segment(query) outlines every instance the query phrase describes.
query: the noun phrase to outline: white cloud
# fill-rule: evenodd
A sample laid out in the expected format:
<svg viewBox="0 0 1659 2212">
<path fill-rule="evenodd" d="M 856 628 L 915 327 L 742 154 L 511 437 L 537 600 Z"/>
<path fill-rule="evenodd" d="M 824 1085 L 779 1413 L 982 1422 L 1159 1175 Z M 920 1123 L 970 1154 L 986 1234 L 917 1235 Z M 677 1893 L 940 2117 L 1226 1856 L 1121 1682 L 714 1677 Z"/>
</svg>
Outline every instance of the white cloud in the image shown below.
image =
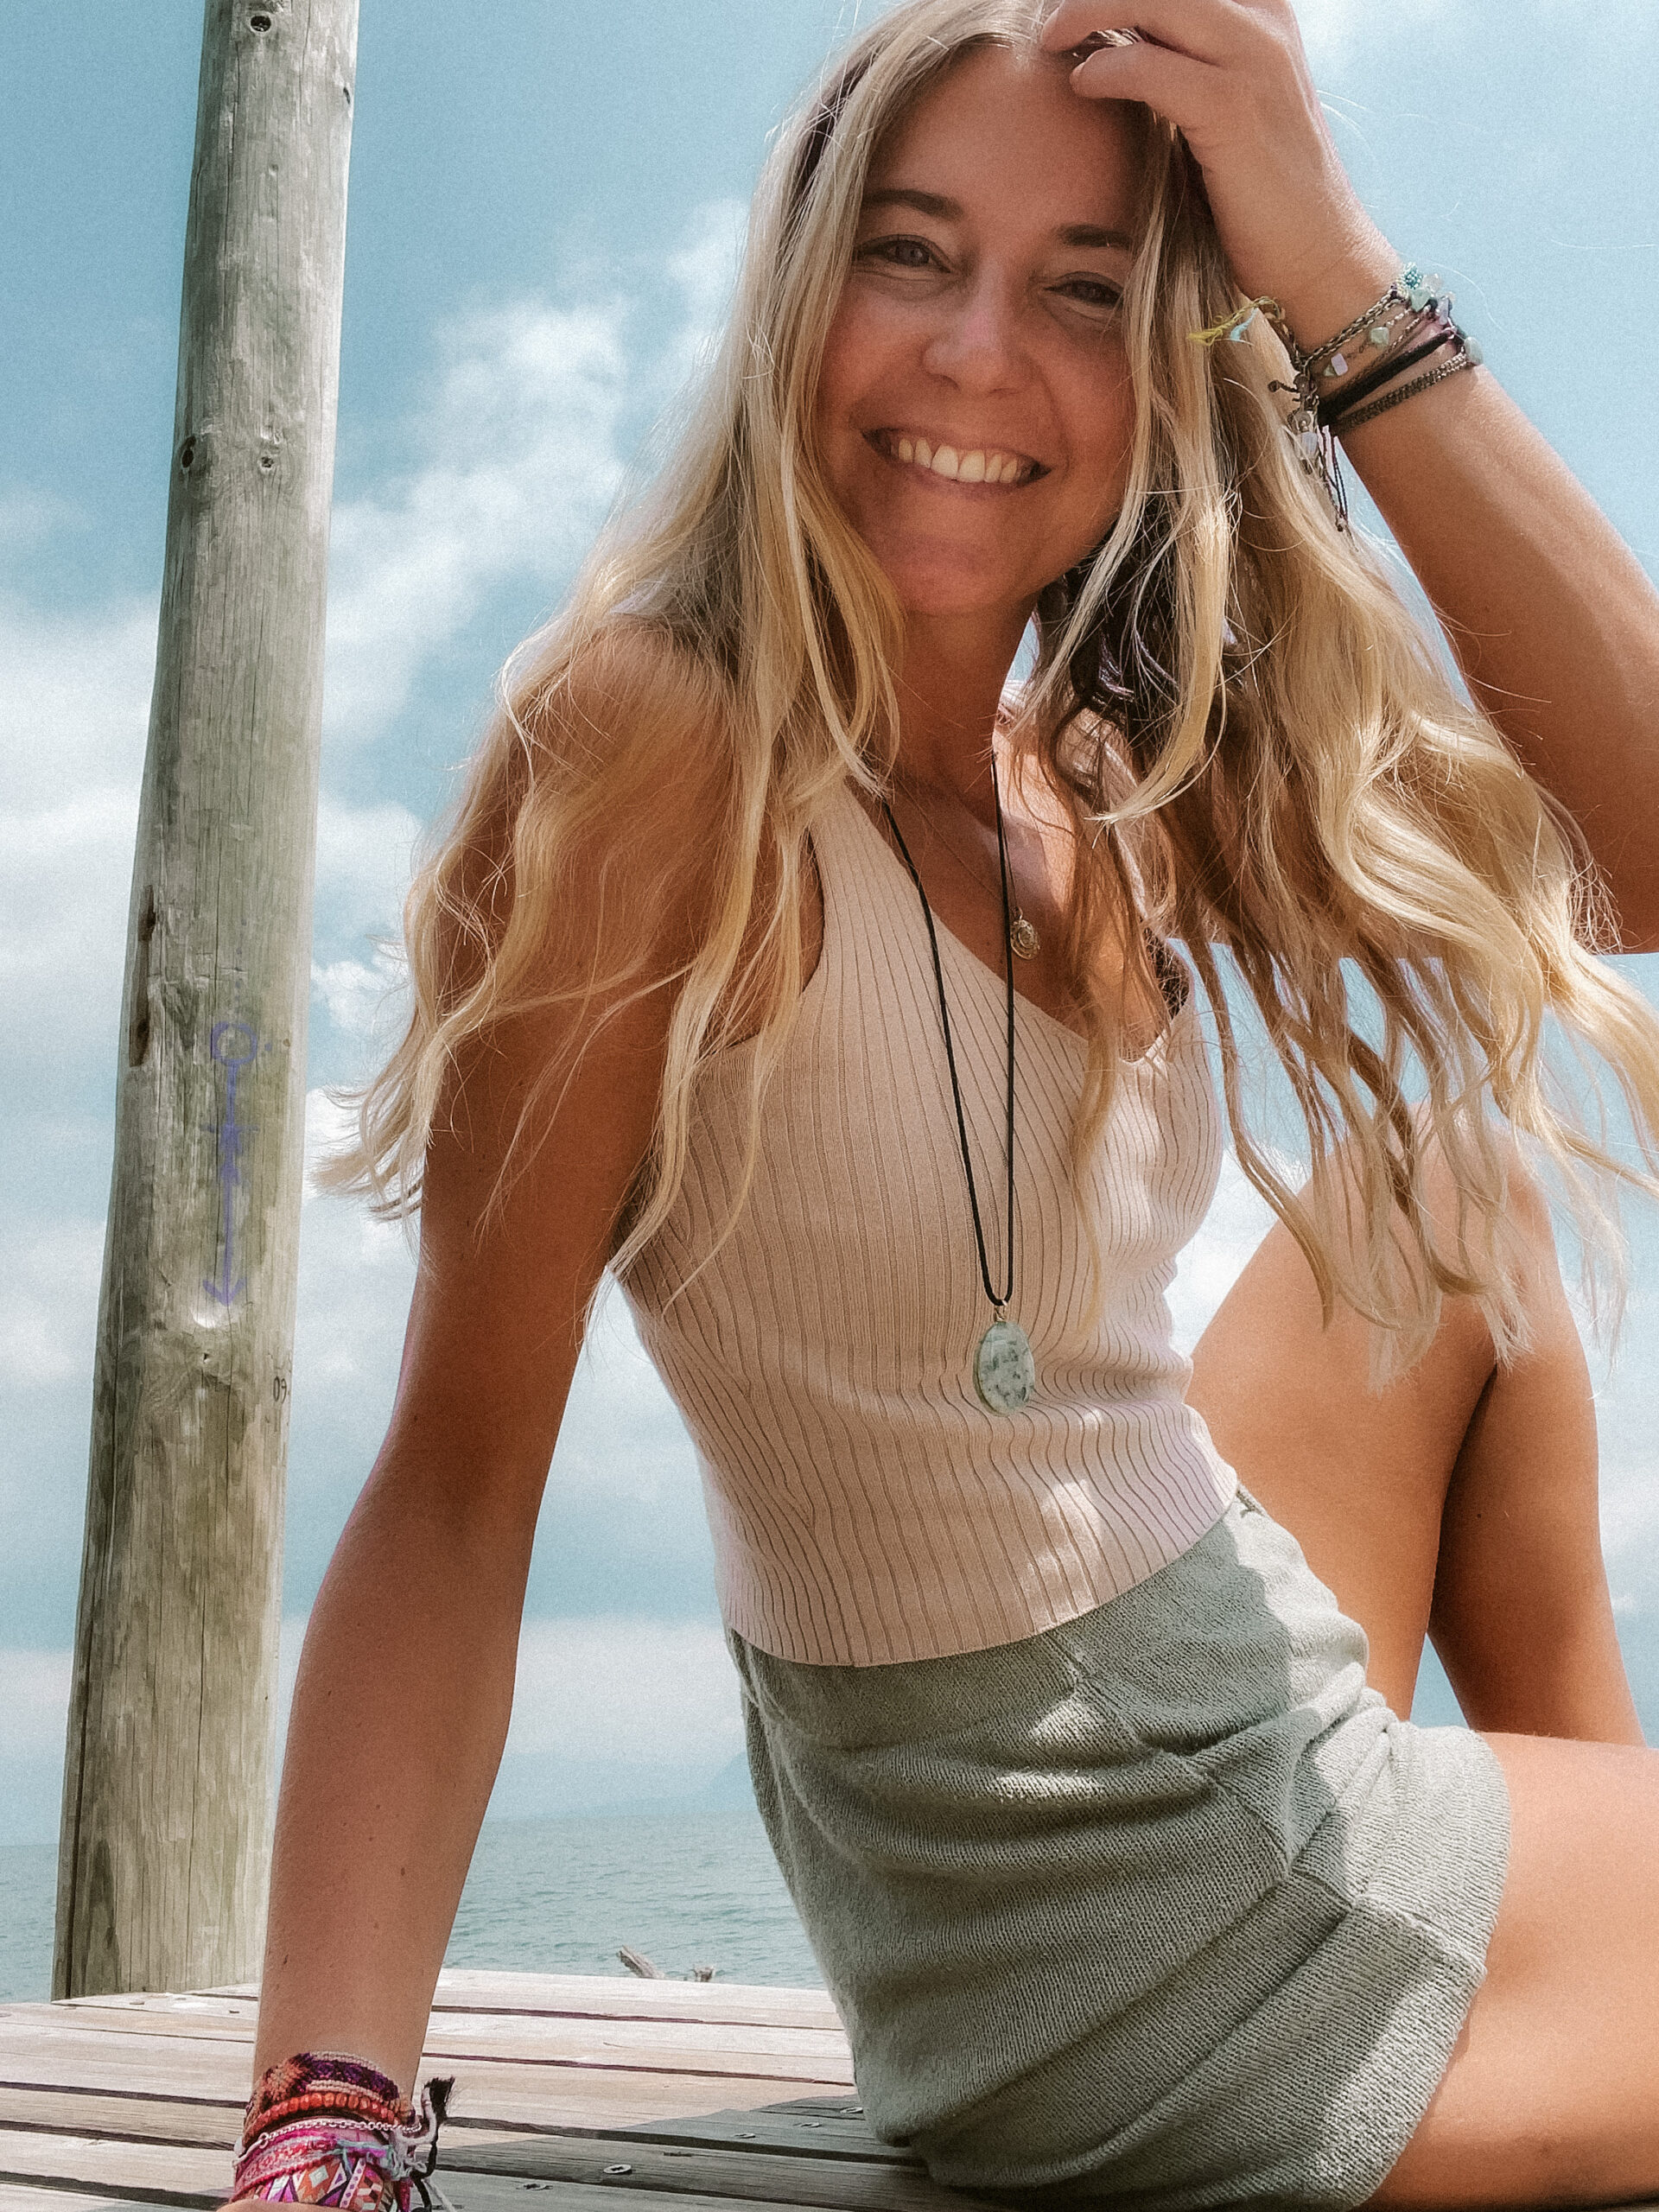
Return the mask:
<svg viewBox="0 0 1659 2212">
<path fill-rule="evenodd" d="M 13 598 L 0 601 L 0 757 L 5 760 L 5 791 L 0 804 L 0 985 L 6 1007 L 5 1055 L 18 1071 L 18 1105 L 61 1091 L 66 1078 L 113 1076 L 135 841 L 155 650 L 156 611 L 150 602 L 127 602 L 89 614 L 55 616 Z M 353 940 L 375 931 L 395 932 L 419 823 L 408 808 L 394 802 L 353 805 L 324 791 L 318 809 L 315 901 L 320 927 Z"/>
<path fill-rule="evenodd" d="M 1604 1465 L 1601 1501 L 1601 1529 L 1609 1575 L 1618 1605 L 1626 1611 L 1642 1610 L 1659 1601 L 1659 1465 L 1645 1456 L 1639 1463 Z"/>
<path fill-rule="evenodd" d="M 1315 70 L 1348 62 L 1357 48 L 1398 43 L 1425 26 L 1433 24 L 1459 11 L 1459 0 L 1393 0 L 1387 9 L 1378 9 L 1375 0 L 1300 0 L 1296 11 L 1311 62 Z"/>
<path fill-rule="evenodd" d="M 365 1038 L 382 1034 L 389 1003 L 399 996 L 406 979 L 406 965 L 394 948 L 378 944 L 370 963 L 350 958 L 325 963 L 313 962 L 312 982 L 315 996 L 321 1000 L 332 1022 L 340 1030 Z"/>
<path fill-rule="evenodd" d="M 393 801 L 353 805 L 324 790 L 319 802 L 316 844 L 319 910 L 327 907 L 329 922 L 338 932 L 385 931 L 396 934 L 409 876 L 410 855 L 423 825 L 409 808 Z"/>
<path fill-rule="evenodd" d="M 355 1041 L 367 1065 L 389 1048 L 398 1024 L 406 969 L 401 942 L 400 918 L 410 871 L 410 855 L 423 827 L 410 810 L 397 803 L 349 804 L 325 790 L 321 796 L 317 828 L 317 882 L 312 973 L 313 995 L 336 1028 Z"/>
<path fill-rule="evenodd" d="M 398 439 L 410 465 L 367 493 L 336 501 L 333 528 L 325 715 L 330 737 L 356 744 L 380 733 L 406 705 L 422 668 L 459 634 L 505 581 L 529 579 L 545 586 L 550 607 L 621 485 L 634 436 L 692 369 L 728 297 L 747 210 L 739 200 L 717 200 L 690 210 L 681 245 L 658 264 L 641 263 L 613 294 L 559 304 L 529 297 L 471 313 L 440 333 L 437 377 Z M 635 335 L 642 306 L 665 281 L 675 302 L 665 333 L 648 345 Z"/>
<path fill-rule="evenodd" d="M 694 1450 L 680 1415 L 640 1341 L 630 1309 L 613 1281 L 607 1281 L 593 1317 L 573 1382 L 553 1471 L 553 1488 L 566 1497 L 598 1497 L 646 1510 L 660 1509 L 670 1493 L 696 1481 Z"/>
<path fill-rule="evenodd" d="M 625 341 L 626 304 L 617 300 L 564 308 L 527 300 L 474 315 L 445 333 L 437 387 L 406 439 L 417 458 L 401 479 L 336 505 L 333 527 L 325 715 L 330 736 L 354 742 L 375 735 L 404 708 L 420 668 L 474 616 L 493 588 L 509 577 L 538 577 L 552 590 L 583 551 L 622 478 L 620 427 L 629 397 L 631 365 Z"/>
<path fill-rule="evenodd" d="M 683 374 L 728 289 L 741 208 L 721 200 L 690 211 L 683 245 L 664 262 L 632 271 L 632 290 L 562 305 L 525 299 L 474 314 L 441 334 L 434 386 L 397 442 L 409 463 L 360 496 L 339 500 L 334 517 L 325 715 L 330 736 L 359 741 L 384 729 L 405 705 L 420 675 L 505 584 L 531 580 L 554 600 L 616 492 L 640 411 L 652 412 Z M 130 597 L 86 613 L 48 613 L 13 594 L 0 596 L 0 753 L 6 779 L 0 806 L 0 982 L 7 1007 L 7 1052 L 22 1061 L 22 1093 L 112 1068 L 156 629 L 155 599 Z M 364 934 L 395 934 L 418 820 L 395 801 L 353 804 L 325 789 L 318 820 L 316 901 L 324 1008 L 357 1030 L 369 1009 L 375 966 L 360 954 Z M 14 501 L 0 513 L 0 536 L 16 547 L 63 523 L 51 505 Z M 674 304 L 660 341 L 643 346 L 632 331 L 644 297 L 665 283 Z"/>
<path fill-rule="evenodd" d="M 691 373 L 722 326 L 737 273 L 748 214 L 747 204 L 734 198 L 709 202 L 693 213 L 684 245 L 668 258 L 667 271 L 681 296 L 686 321 L 668 346 L 658 372 L 658 382 L 666 385 Z"/>
<path fill-rule="evenodd" d="M 68 1650 L 0 1649 L 0 1760 L 60 1757 L 64 1748 L 73 1655 Z"/>
<path fill-rule="evenodd" d="M 8 1236 L 3 1282 L 0 1281 L 0 1377 L 10 1385 L 35 1389 L 69 1383 L 86 1371 L 94 1336 L 105 1233 L 104 1222 L 83 1217 L 60 1217 L 48 1225 L 22 1230 Z"/>
<path fill-rule="evenodd" d="M 578 1800 L 697 1787 L 743 1748 L 740 1691 L 721 1631 L 712 1621 L 665 1622 L 642 1616 L 616 1614 L 525 1622 L 518 1647 L 512 1715 L 505 1750 L 508 1803 L 553 1810 L 573 1788 Z M 68 1654 L 0 1653 L 0 1692 L 13 1681 L 28 1691 L 25 1720 L 17 1724 L 18 1744 L 35 1751 L 60 1751 L 68 1688 Z M 290 1614 L 281 1624 L 276 1745 L 280 1766 L 307 1620 Z M 9 1746 L 0 1719 L 0 1753 Z"/>
<path fill-rule="evenodd" d="M 1347 64 L 1361 55 L 1374 67 L 1378 55 L 1398 51 L 1424 37 L 1487 37 L 1546 56 L 1555 42 L 1581 37 L 1586 23 L 1592 22 L 1600 38 L 1652 35 L 1656 25 L 1652 0 L 1392 0 L 1385 8 L 1374 0 L 1297 0 L 1296 12 L 1314 68 Z"/>
<path fill-rule="evenodd" d="M 1243 1173 L 1232 1152 L 1224 1153 L 1216 1198 L 1199 1232 L 1181 1254 L 1169 1298 L 1176 1343 L 1189 1352 L 1276 1217 Z"/>
<path fill-rule="evenodd" d="M 737 1680 L 721 1630 L 713 1624 L 621 1617 L 528 1622 L 521 1637 L 508 1753 L 582 1764 L 613 1758 L 624 1765 L 720 1764 L 741 1748 L 742 1732 Z"/>
<path fill-rule="evenodd" d="M 4 760 L 5 789 L 0 805 L 0 984 L 6 1007 L 6 1055 L 59 1070 L 94 1046 L 113 1063 L 138 797 L 154 660 L 156 615 L 153 602 L 126 600 L 90 614 L 51 616 L 10 596 L 0 600 L 0 758 Z"/>
<path fill-rule="evenodd" d="M 321 1155 L 337 1150 L 351 1131 L 351 1114 L 316 1090 L 306 1098 L 307 1190 L 302 1209 L 299 1309 L 296 1354 L 296 1390 L 310 1390 L 318 1376 L 360 1389 L 372 1383 L 377 1397 L 386 1383 L 388 1367 L 395 1378 L 397 1349 L 413 1281 L 415 1262 L 403 1226 L 375 1219 L 361 1203 L 316 1193 L 309 1185 L 309 1173 Z"/>
</svg>

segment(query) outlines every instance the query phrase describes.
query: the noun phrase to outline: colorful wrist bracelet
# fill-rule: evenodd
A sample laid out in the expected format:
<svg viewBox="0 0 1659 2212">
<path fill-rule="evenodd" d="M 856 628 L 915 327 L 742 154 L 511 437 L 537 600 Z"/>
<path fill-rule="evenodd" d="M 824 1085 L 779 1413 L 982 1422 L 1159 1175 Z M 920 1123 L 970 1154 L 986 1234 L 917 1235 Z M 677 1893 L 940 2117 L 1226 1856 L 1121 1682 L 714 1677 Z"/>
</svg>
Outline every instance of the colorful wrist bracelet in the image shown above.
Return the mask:
<svg viewBox="0 0 1659 2212">
<path fill-rule="evenodd" d="M 365 2062 L 345 2054 L 302 2052 L 269 2069 L 254 2088 L 236 2152 L 232 2197 L 339 2207 L 341 2212 L 410 2212 L 416 2192 L 426 2208 L 442 2197 L 429 2183 L 453 2081 L 428 2082 L 416 2105 L 403 2098 L 395 2083 Z"/>
<path fill-rule="evenodd" d="M 1335 437 L 1484 359 L 1478 346 L 1451 317 L 1452 294 L 1440 292 L 1440 279 L 1408 263 L 1382 296 L 1330 339 L 1309 349 L 1301 348 L 1278 301 L 1266 296 L 1249 302 L 1210 327 L 1190 335 L 1206 347 L 1224 338 L 1241 343 L 1258 315 L 1270 325 L 1289 358 L 1295 381 L 1271 383 L 1269 390 L 1287 394 L 1294 403 L 1284 425 L 1308 474 L 1318 478 L 1329 499 L 1338 530 L 1348 528 L 1348 505 Z M 1382 388 L 1449 342 L 1458 346 L 1457 357 L 1393 391 Z M 1320 389 L 1350 376 L 1352 366 L 1344 349 L 1361 336 L 1380 359 L 1367 364 L 1341 391 Z"/>
</svg>

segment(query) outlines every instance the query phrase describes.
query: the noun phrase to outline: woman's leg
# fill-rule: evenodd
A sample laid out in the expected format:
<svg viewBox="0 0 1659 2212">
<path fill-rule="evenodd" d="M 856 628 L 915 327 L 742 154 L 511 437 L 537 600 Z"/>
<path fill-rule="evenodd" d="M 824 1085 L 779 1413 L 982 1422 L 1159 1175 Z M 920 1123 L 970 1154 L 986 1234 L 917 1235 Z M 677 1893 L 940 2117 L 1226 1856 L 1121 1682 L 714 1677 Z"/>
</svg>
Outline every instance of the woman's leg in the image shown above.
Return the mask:
<svg viewBox="0 0 1659 2212">
<path fill-rule="evenodd" d="M 1547 1205 L 1536 1185 L 1518 1170 L 1513 1174 L 1512 1210 L 1527 1233 L 1530 1349 L 1508 1366 L 1497 1365 L 1489 1330 L 1471 1300 L 1448 1300 L 1436 1341 L 1417 1367 L 1379 1394 L 1370 1388 L 1370 1327 L 1346 1307 L 1324 1329 L 1312 1273 L 1289 1232 L 1274 1224 L 1197 1345 L 1191 1397 L 1243 1482 L 1300 1541 L 1310 1564 L 1371 1641 L 1370 1679 L 1398 1712 L 1408 1714 L 1426 1632 L 1432 1636 L 1471 1724 L 1484 1728 L 1634 1745 L 1643 1741 L 1618 1645 L 1600 1548 L 1594 1408 L 1584 1354 L 1560 1277 Z M 1430 1190 L 1449 1220 L 1451 1186 L 1442 1170 Z"/>
<path fill-rule="evenodd" d="M 1408 1712 L 1426 1630 L 1431 1630 L 1471 1722 L 1491 1730 L 1510 1784 L 1513 1846 L 1488 1972 L 1435 2101 L 1375 2202 L 1404 2209 L 1610 2202 L 1659 2188 L 1659 1755 L 1644 1750 L 1618 1649 L 1599 1544 L 1594 1411 L 1583 1352 L 1560 1283 L 1546 1206 L 1535 1185 L 1517 1177 L 1513 1202 L 1529 1237 L 1531 1349 L 1499 1368 L 1486 1326 L 1468 1300 L 1449 1300 L 1437 1338 L 1419 1367 L 1378 1395 L 1370 1389 L 1368 1328 L 1345 1310 L 1325 1330 L 1307 1263 L 1282 1227 L 1269 1232 L 1199 1343 L 1191 1395 L 1247 1486 L 1300 1540 L 1313 1567 L 1371 1638 L 1371 1679 L 1398 1712 Z"/>
<path fill-rule="evenodd" d="M 1605 2204 L 1659 2194 L 1659 1752 L 1514 1735 L 1490 1738 L 1508 1775 L 1512 1813 L 1511 1857 L 1485 1980 L 1477 1994 L 1447 2073 L 1415 2135 L 1374 2200 L 1378 2206 L 1428 2208 Z"/>
</svg>

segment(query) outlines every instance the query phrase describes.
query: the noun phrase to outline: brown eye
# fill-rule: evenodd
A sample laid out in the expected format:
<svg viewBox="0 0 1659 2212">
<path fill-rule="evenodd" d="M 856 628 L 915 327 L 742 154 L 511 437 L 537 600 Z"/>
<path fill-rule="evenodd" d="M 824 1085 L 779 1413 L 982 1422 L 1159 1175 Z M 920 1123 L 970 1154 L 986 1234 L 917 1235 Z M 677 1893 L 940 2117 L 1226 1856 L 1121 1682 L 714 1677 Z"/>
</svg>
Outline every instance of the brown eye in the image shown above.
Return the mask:
<svg viewBox="0 0 1659 2212">
<path fill-rule="evenodd" d="M 1123 296 L 1122 289 L 1105 280 L 1088 278 L 1070 279 L 1062 289 L 1082 305 L 1109 311 L 1122 305 Z"/>
<path fill-rule="evenodd" d="M 932 249 L 925 241 L 912 237 L 896 237 L 873 241 L 860 249 L 860 258 L 878 259 L 895 267 L 920 270 L 933 264 L 937 260 Z"/>
</svg>

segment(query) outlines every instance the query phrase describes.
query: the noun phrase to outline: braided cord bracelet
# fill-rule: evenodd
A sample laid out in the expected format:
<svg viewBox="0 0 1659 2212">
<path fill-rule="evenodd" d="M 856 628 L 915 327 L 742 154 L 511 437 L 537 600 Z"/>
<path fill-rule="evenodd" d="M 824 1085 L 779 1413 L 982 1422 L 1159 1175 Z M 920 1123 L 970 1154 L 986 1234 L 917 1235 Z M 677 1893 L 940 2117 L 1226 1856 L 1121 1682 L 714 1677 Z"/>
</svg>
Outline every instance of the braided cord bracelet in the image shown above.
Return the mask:
<svg viewBox="0 0 1659 2212">
<path fill-rule="evenodd" d="M 1337 438 L 1484 359 L 1481 349 L 1450 315 L 1452 296 L 1414 264 L 1408 264 L 1383 295 L 1331 338 L 1309 349 L 1301 348 L 1278 301 L 1266 296 L 1248 301 L 1216 323 L 1190 334 L 1194 341 L 1208 348 L 1222 339 L 1242 343 L 1258 315 L 1269 324 L 1291 361 L 1294 383 L 1273 382 L 1269 389 L 1288 394 L 1295 403 L 1284 423 L 1307 473 L 1319 478 L 1332 505 L 1338 530 L 1349 527 L 1348 504 L 1336 443 Z M 1455 358 L 1389 392 L 1384 388 L 1450 343 L 1458 348 Z M 1353 375 L 1344 348 L 1362 335 L 1380 357 Z M 1319 388 L 1350 377 L 1336 391 Z"/>
<path fill-rule="evenodd" d="M 1429 335 L 1396 355 L 1393 354 L 1321 402 L 1316 414 L 1321 429 L 1340 429 L 1348 418 L 1350 408 L 1357 408 L 1401 375 L 1421 364 L 1454 339 L 1455 327 L 1436 315 L 1429 319 Z M 1412 336 L 1416 339 L 1422 326 L 1421 320 Z"/>
<path fill-rule="evenodd" d="M 1479 364 L 1478 355 L 1465 346 L 1454 358 L 1407 385 L 1339 417 L 1330 426 L 1338 435 L 1345 435 L 1354 429 L 1384 414 L 1419 393 Z"/>
<path fill-rule="evenodd" d="M 423 2208 L 444 2200 L 429 2182 L 453 2080 L 434 2080 L 427 2084 L 416 2105 L 403 2097 L 395 2082 L 365 2061 L 341 2053 L 301 2053 L 271 2066 L 255 2086 L 235 2154 L 232 2201 L 251 2198 L 339 2208 L 337 2212 L 410 2212 L 417 2191 Z"/>
</svg>

